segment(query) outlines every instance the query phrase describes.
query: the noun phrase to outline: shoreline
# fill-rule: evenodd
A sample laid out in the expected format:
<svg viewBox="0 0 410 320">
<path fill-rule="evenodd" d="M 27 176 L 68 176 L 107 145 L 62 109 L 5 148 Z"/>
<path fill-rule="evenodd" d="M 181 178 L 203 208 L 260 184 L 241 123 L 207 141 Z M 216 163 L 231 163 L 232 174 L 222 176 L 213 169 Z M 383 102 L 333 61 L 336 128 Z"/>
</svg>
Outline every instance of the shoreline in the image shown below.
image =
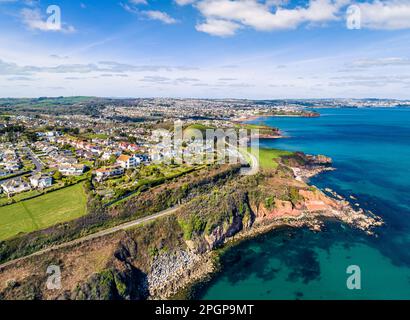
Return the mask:
<svg viewBox="0 0 410 320">
<path fill-rule="evenodd" d="M 205 268 L 195 265 L 191 268 L 196 271 L 201 270 L 193 279 L 185 279 L 181 282 L 186 284 L 170 296 L 160 298 L 173 299 L 196 299 L 200 298 L 205 287 L 215 279 L 222 270 L 221 258 L 227 251 L 248 240 L 251 240 L 270 232 L 285 230 L 290 228 L 295 229 L 307 228 L 314 232 L 321 232 L 325 223 L 330 222 L 335 222 L 359 229 L 369 236 L 374 236 L 372 229 L 383 225 L 384 223 L 382 219 L 371 212 L 367 212 L 358 206 L 357 199 L 350 195 L 349 198 L 356 201 L 355 207 L 343 197 L 328 187 L 323 190 L 319 190 L 326 198 L 339 204 L 341 207 L 340 211 L 335 211 L 330 214 L 323 213 L 315 214 L 309 213 L 309 217 L 305 212 L 298 216 L 282 216 L 276 219 L 268 220 L 261 223 L 255 222 L 250 229 L 241 230 L 230 238 L 225 239 L 221 247 L 210 251 L 209 254 L 214 258 L 204 260 Z M 289 166 L 293 173 L 295 180 L 306 183 L 313 188 L 317 188 L 309 184 L 309 179 L 325 172 L 337 170 L 331 166 L 332 159 L 324 156 L 309 156 L 313 159 L 324 158 L 324 163 L 311 166 L 307 168 L 300 168 Z M 255 116 L 254 119 L 262 118 L 260 116 Z M 286 137 L 282 136 L 273 139 Z"/>
<path fill-rule="evenodd" d="M 205 253 L 203 259 L 199 256 L 197 261 L 185 269 L 179 274 L 178 281 L 173 282 L 171 285 L 175 290 L 171 295 L 153 295 L 150 299 L 169 299 L 173 300 L 190 299 L 196 299 L 200 298 L 203 292 L 202 290 L 218 276 L 223 269 L 221 262 L 221 258 L 227 251 L 244 242 L 275 231 L 279 232 L 290 229 L 296 229 L 307 228 L 313 232 L 321 232 L 323 227 L 326 223 L 333 222 L 352 227 L 362 231 L 369 236 L 376 236 L 372 230 L 376 227 L 380 227 L 384 224 L 383 220 L 369 211 L 365 211 L 360 208 L 354 208 L 346 199 L 339 195 L 334 191 L 327 188 L 324 190 L 317 190 L 327 199 L 341 206 L 339 210 L 331 210 L 323 212 L 302 212 L 299 216 L 287 215 L 265 219 L 256 218 L 253 225 L 249 228 L 244 228 L 231 237 L 224 240 L 220 247 L 211 250 Z M 312 170 L 296 171 L 295 180 L 306 182 L 312 177 L 327 171 L 336 169 L 323 166 Z"/>
<path fill-rule="evenodd" d="M 363 231 L 371 236 L 373 227 L 379 226 L 383 224 L 381 220 L 375 216 L 352 206 L 342 197 L 337 195 L 333 190 L 326 190 L 332 197 L 303 181 L 328 169 L 326 166 L 314 166 L 312 161 L 304 163 L 306 170 L 292 171 L 292 166 L 281 172 L 290 174 L 277 178 L 278 172 L 265 173 L 261 182 L 269 189 L 273 182 L 279 182 L 280 188 L 296 187 L 300 196 L 294 201 L 277 197 L 272 205 L 254 199 L 244 198 L 238 198 L 238 205 L 244 205 L 247 209 L 248 214 L 236 215 L 233 219 L 220 224 L 211 233 L 204 233 L 193 238 L 186 238 L 170 250 L 164 250 L 152 260 L 142 262 L 138 262 L 138 255 L 134 255 L 133 243 L 137 240 L 130 234 L 125 233 L 116 238 L 111 236 L 96 244 L 82 243 L 75 250 L 82 250 L 88 246 L 98 246 L 94 250 L 107 243 L 113 250 L 110 255 L 115 254 L 107 261 L 106 270 L 114 267 L 121 271 L 137 268 L 144 271 L 146 279 L 141 290 L 141 294 L 149 293 L 145 298 L 151 300 L 165 299 L 193 299 L 198 298 L 195 292 L 217 277 L 222 270 L 221 258 L 225 252 L 246 240 L 250 240 L 267 233 L 289 228 L 294 229 L 308 228 L 314 232 L 320 232 L 327 221 L 334 221 Z M 69 290 L 53 298 L 77 297 L 76 291 Z M 308 156 L 304 158 L 326 163 L 326 156 Z M 127 275 L 129 287 L 137 280 L 132 273 Z M 285 163 L 298 162 L 299 158 L 295 157 L 288 159 L 282 159 Z M 4 280 L 15 279 L 13 274 L 4 274 Z M 81 288 L 87 292 L 88 282 L 83 282 Z M 44 298 L 53 299 L 47 291 Z M 95 281 L 96 274 L 86 281 Z M 147 264 L 142 270 L 140 263 Z M 264 196 L 273 194 L 269 191 Z M 17 283 L 23 280 L 16 278 Z M 65 255 L 63 250 L 59 255 Z"/>
<path fill-rule="evenodd" d="M 183 294 L 188 298 L 195 298 L 195 288 L 204 286 L 222 271 L 221 258 L 228 250 L 247 240 L 251 240 L 263 234 L 288 228 L 295 229 L 307 228 L 314 232 L 320 232 L 327 221 L 335 221 L 339 224 L 359 229 L 369 235 L 373 235 L 372 229 L 383 224 L 382 220 L 369 211 L 364 210 L 348 202 L 347 198 L 358 200 L 352 196 L 344 198 L 329 188 L 319 189 L 307 183 L 310 178 L 323 172 L 337 169 L 330 166 L 331 159 L 321 155 L 313 156 L 295 153 L 297 157 L 288 158 L 284 156 L 278 161 L 280 166 L 284 167 L 283 176 L 278 177 L 278 186 L 283 187 L 288 191 L 289 186 L 298 187 L 296 197 L 283 198 L 279 197 L 273 198 L 273 205 L 265 202 L 251 201 L 247 198 L 239 198 L 245 200 L 240 204 L 249 205 L 251 218 L 245 220 L 244 216 L 234 216 L 239 218 L 219 225 L 208 234 L 201 234 L 202 238 L 193 238 L 196 242 L 186 239 L 174 250 L 169 252 L 165 250 L 155 257 L 145 271 L 147 276 L 148 299 L 180 299 Z M 274 172 L 266 177 L 271 177 L 278 172 Z M 124 265 L 130 262 L 123 260 Z M 274 194 L 267 193 L 264 197 Z M 218 207 L 212 206 L 213 210 Z"/>
<path fill-rule="evenodd" d="M 277 117 L 302 118 L 315 118 L 320 117 L 320 114 L 315 112 L 309 112 L 305 111 L 299 114 L 291 114 L 293 113 L 287 114 L 270 114 L 250 115 L 243 116 L 236 118 L 229 120 L 235 123 L 243 123 L 249 121 L 254 121 L 263 118 L 273 117 Z"/>
</svg>

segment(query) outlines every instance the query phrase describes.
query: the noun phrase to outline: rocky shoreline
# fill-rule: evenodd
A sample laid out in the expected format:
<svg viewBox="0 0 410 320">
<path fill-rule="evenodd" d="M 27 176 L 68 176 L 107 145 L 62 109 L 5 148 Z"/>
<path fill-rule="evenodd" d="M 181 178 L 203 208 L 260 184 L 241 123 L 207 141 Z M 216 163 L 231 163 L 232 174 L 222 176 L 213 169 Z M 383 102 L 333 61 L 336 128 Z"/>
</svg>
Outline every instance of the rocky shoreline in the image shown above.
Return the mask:
<svg viewBox="0 0 410 320">
<path fill-rule="evenodd" d="M 252 208 L 256 218 L 252 221 L 233 221 L 231 226 L 217 229 L 200 244 L 187 241 L 188 249 L 174 254 L 168 254 L 158 257 L 153 265 L 149 278 L 150 299 L 168 299 L 176 296 L 185 298 L 190 297 L 190 290 L 203 282 L 207 282 L 219 269 L 215 255 L 219 254 L 216 249 L 234 245 L 241 241 L 252 238 L 270 231 L 285 227 L 296 228 L 306 227 L 315 232 L 321 231 L 325 221 L 334 220 L 341 222 L 358 229 L 369 235 L 374 235 L 373 229 L 383 225 L 382 219 L 360 208 L 354 208 L 346 199 L 332 191 L 326 190 L 327 194 L 311 186 L 312 190 L 301 191 L 304 202 L 294 206 L 286 201 L 277 200 L 274 209 L 268 209 L 262 206 Z M 291 168 L 297 181 L 306 181 L 310 178 L 324 171 L 334 170 L 331 166 L 331 159 L 323 156 L 307 156 L 310 161 L 306 166 Z"/>
<path fill-rule="evenodd" d="M 182 249 L 172 254 L 170 253 L 166 253 L 156 258 L 153 263 L 150 274 L 148 276 L 148 290 L 150 293 L 150 299 L 167 299 L 171 296 L 176 294 L 191 284 L 202 280 L 206 276 L 215 272 L 216 268 L 213 259 L 213 255 L 211 251 L 204 255 L 196 253 L 191 250 L 182 250 Z"/>
<path fill-rule="evenodd" d="M 180 209 L 171 215 L 139 227 L 100 238 L 96 241 L 90 241 L 39 255 L 6 267 L 0 274 L 0 299 L 28 298 L 33 299 L 74 299 L 83 300 L 106 299 L 160 299 L 187 298 L 193 286 L 208 280 L 219 271 L 219 257 L 225 249 L 242 241 L 273 230 L 305 227 L 317 232 L 321 230 L 326 220 L 338 221 L 372 235 L 374 228 L 384 224 L 381 219 L 351 203 L 330 189 L 320 190 L 305 183 L 309 178 L 331 168 L 332 159 L 322 156 L 313 156 L 297 153 L 290 156 L 283 156 L 277 168 L 248 177 L 234 176 L 207 194 L 199 195 L 182 205 Z M 46 290 L 44 284 L 48 275 L 44 273 L 51 260 L 61 263 L 64 271 L 63 288 L 59 291 Z M 350 197 L 356 204 L 358 199 Z"/>
<path fill-rule="evenodd" d="M 179 297 L 187 298 L 191 297 L 191 291 L 194 286 L 210 280 L 210 277 L 218 272 L 219 268 L 213 257 L 212 250 L 202 255 L 189 250 L 176 253 L 175 255 L 168 254 L 159 258 L 154 265 L 149 276 L 149 284 L 150 299 L 158 300 L 167 299 L 174 297 Z M 379 218 L 365 214 L 363 210 L 357 211 L 351 209 L 348 204 L 343 203 L 344 210 L 326 214 L 320 214 L 309 217 L 303 214 L 297 217 L 287 216 L 259 223 L 250 229 L 240 232 L 233 237 L 225 240 L 223 246 L 232 246 L 237 244 L 242 241 L 256 237 L 270 231 L 288 227 L 293 228 L 299 228 L 306 227 L 315 232 L 320 232 L 326 220 L 334 219 L 355 227 L 363 231 L 369 235 L 374 235 L 372 228 L 383 225 L 383 223 Z M 185 257 L 182 261 L 176 261 L 176 257 L 182 255 Z"/>
</svg>

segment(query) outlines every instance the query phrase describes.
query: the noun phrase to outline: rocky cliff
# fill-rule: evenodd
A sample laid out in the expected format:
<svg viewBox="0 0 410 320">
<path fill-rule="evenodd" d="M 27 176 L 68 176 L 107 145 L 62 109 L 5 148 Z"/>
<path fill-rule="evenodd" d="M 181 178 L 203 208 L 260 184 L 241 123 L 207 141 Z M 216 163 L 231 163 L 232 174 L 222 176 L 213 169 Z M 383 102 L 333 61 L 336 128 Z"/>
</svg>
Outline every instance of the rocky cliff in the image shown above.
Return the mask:
<svg viewBox="0 0 410 320">
<path fill-rule="evenodd" d="M 112 235 L 34 257 L 9 266 L 0 271 L 0 298 L 9 299 L 168 299 L 191 284 L 204 278 L 215 270 L 215 250 L 222 247 L 227 243 L 256 235 L 278 227 L 299 227 L 306 226 L 317 232 L 325 219 L 335 219 L 369 233 L 373 227 L 383 224 L 378 218 L 360 209 L 353 209 L 345 199 L 327 196 L 319 190 L 306 184 L 283 166 L 279 166 L 276 171 L 249 177 L 242 177 L 228 181 L 225 185 L 212 188 L 208 194 L 196 196 L 173 215 L 128 231 L 121 231 Z M 46 269 L 51 264 L 61 267 L 61 288 L 49 291 L 46 286 L 47 276 Z M 308 171 L 308 166 L 301 165 L 300 160 L 329 165 L 326 158 L 305 158 L 301 156 L 296 159 L 288 159 L 288 163 Z"/>
</svg>

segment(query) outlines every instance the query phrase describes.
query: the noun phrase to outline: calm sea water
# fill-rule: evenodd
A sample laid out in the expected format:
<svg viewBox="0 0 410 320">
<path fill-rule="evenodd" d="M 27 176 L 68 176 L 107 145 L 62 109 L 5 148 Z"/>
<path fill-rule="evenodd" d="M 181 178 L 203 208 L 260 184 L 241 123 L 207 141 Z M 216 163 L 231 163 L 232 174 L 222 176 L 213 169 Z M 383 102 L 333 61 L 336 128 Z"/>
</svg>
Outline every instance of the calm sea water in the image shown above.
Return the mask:
<svg viewBox="0 0 410 320">
<path fill-rule="evenodd" d="M 314 178 L 311 183 L 321 188 L 329 187 L 345 196 L 355 195 L 363 208 L 368 209 L 383 217 L 387 225 L 377 230 L 378 237 L 369 237 L 356 230 L 334 223 L 327 224 L 323 232 L 315 233 L 308 230 L 286 230 L 276 231 L 242 243 L 228 250 L 222 259 L 223 270 L 202 291 L 199 297 L 205 299 L 410 299 L 410 109 L 401 108 L 389 109 L 344 109 L 320 109 L 321 118 L 263 118 L 253 122 L 279 127 L 288 135 L 287 139 L 261 141 L 262 146 L 331 156 L 337 169 Z M 361 270 L 362 290 L 349 290 L 346 285 L 347 276 L 346 269 L 349 265 L 358 265 Z"/>
</svg>

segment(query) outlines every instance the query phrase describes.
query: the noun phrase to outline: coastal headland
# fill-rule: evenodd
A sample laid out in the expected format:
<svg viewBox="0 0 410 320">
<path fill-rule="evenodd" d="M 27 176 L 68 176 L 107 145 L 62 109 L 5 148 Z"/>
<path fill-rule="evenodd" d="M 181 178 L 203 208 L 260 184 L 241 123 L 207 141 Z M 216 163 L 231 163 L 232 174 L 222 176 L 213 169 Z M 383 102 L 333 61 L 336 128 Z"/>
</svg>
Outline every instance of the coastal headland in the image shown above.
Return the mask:
<svg viewBox="0 0 410 320">
<path fill-rule="evenodd" d="M 384 224 L 378 217 L 359 208 L 353 208 L 349 202 L 341 197 L 328 196 L 306 182 L 309 177 L 331 168 L 331 159 L 324 156 L 311 156 L 300 153 L 289 153 L 271 159 L 276 164 L 270 167 L 262 166 L 260 173 L 253 176 L 238 176 L 240 166 L 227 165 L 208 168 L 185 178 L 184 182 L 170 182 L 137 199 L 130 199 L 105 213 L 114 218 L 141 210 L 148 204 L 159 211 L 174 202 L 182 204 L 174 213 L 131 228 L 50 251 L 8 264 L 0 270 L 0 298 L 5 299 L 170 299 L 193 284 L 206 278 L 216 271 L 218 250 L 228 244 L 279 228 L 287 227 L 294 228 L 307 227 L 316 232 L 320 231 L 325 220 L 336 220 L 372 235 L 374 227 Z M 49 276 L 46 272 L 49 265 L 57 265 L 61 270 L 61 289 L 47 290 L 45 284 Z M 31 235 L 33 246 L 38 237 Z M 46 230 L 49 235 L 56 230 Z M 13 246 L 12 242 L 2 244 Z"/>
</svg>

